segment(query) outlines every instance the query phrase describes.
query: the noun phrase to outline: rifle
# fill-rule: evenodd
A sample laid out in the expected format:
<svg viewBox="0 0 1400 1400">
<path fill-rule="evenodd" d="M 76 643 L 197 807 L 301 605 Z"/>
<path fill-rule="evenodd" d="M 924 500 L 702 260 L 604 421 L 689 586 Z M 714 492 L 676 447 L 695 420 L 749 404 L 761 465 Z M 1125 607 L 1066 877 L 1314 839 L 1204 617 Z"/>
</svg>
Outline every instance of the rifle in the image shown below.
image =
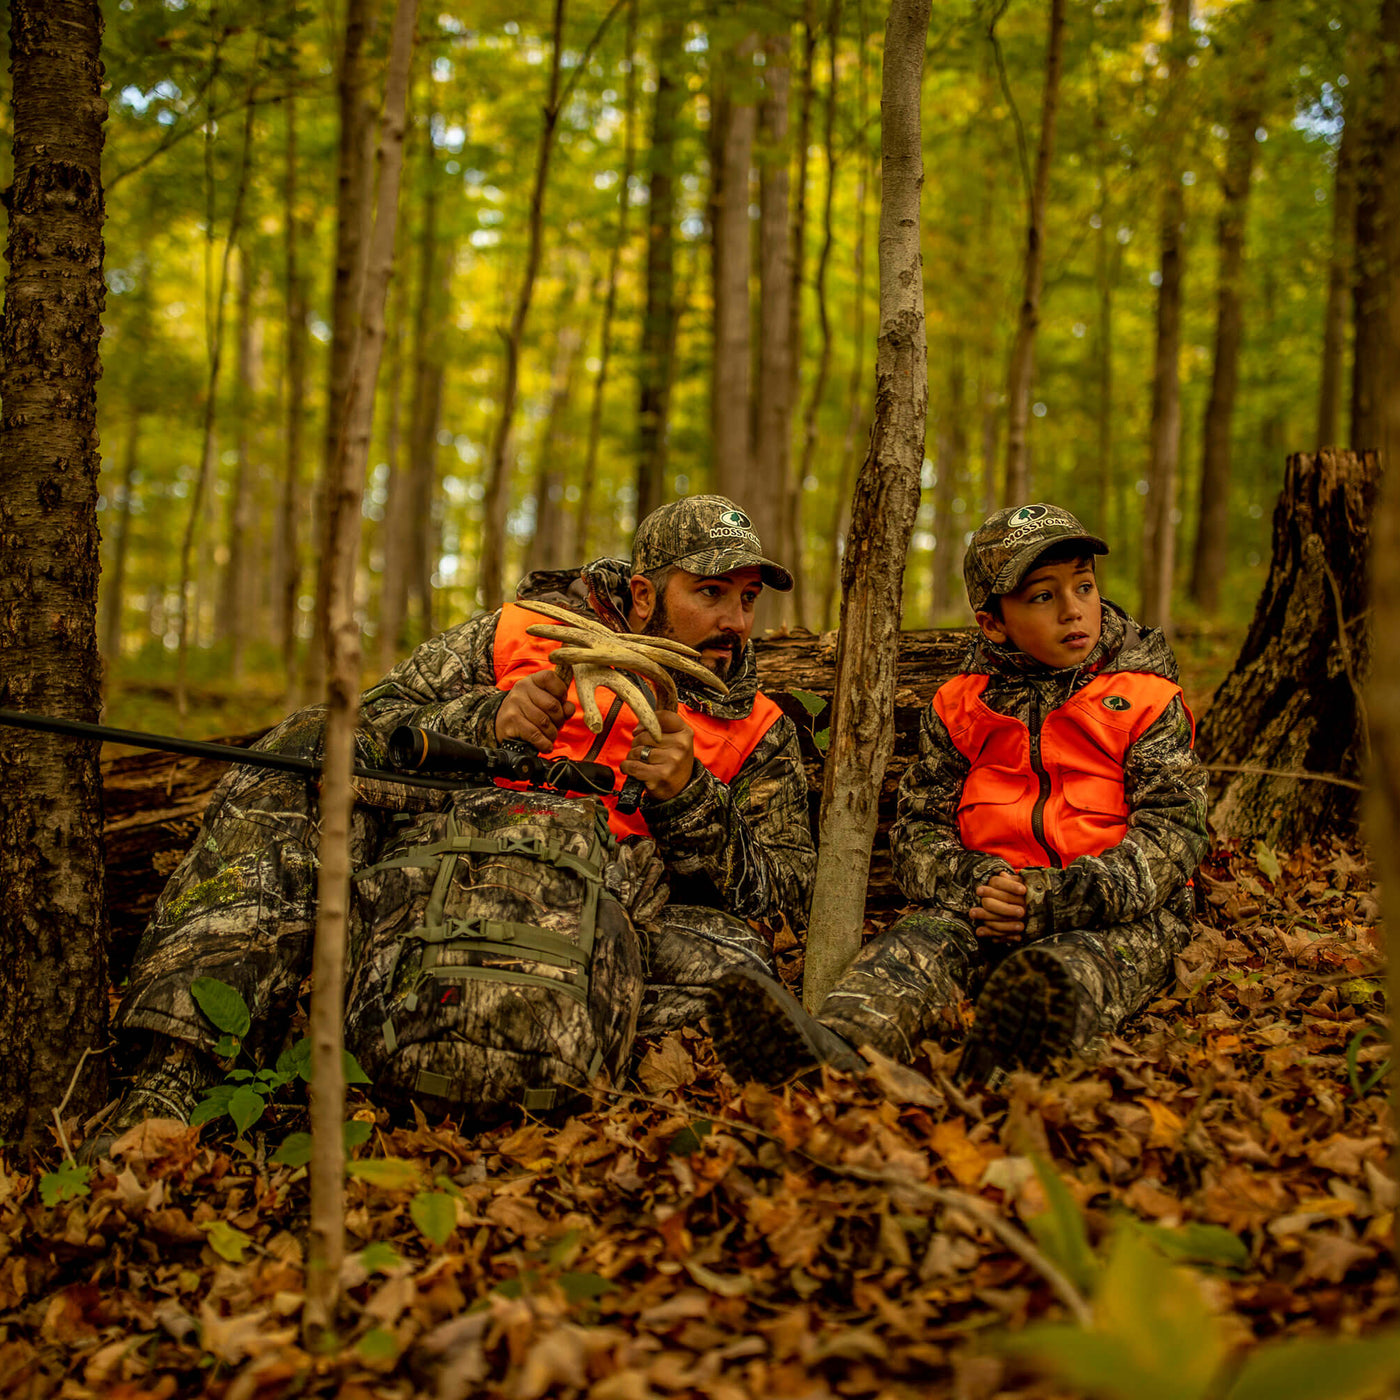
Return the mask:
<svg viewBox="0 0 1400 1400">
<path fill-rule="evenodd" d="M 445 791 L 460 790 L 462 777 L 511 780 L 534 788 L 569 795 L 600 795 L 613 792 L 617 775 L 610 766 L 561 756 L 542 756 L 521 740 L 512 740 L 497 749 L 473 745 L 441 733 L 410 726 L 399 726 L 389 735 L 389 758 L 396 768 L 385 770 L 354 765 L 353 776 Z M 58 734 L 269 769 L 319 775 L 324 767 L 318 760 L 213 742 L 192 740 L 0 708 L 0 726 Z"/>
</svg>

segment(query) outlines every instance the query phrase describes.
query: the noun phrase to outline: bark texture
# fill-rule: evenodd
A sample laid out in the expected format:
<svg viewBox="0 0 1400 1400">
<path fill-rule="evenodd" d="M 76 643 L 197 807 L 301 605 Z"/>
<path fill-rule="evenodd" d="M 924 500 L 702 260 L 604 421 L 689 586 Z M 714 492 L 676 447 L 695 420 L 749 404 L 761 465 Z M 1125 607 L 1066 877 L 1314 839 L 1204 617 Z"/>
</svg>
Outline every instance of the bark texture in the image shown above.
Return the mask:
<svg viewBox="0 0 1400 1400">
<path fill-rule="evenodd" d="M 398 0 L 393 26 L 380 139 L 375 217 L 370 236 L 342 429 L 338 437 L 329 497 L 327 614 L 324 621 L 327 721 L 321 795 L 321 834 L 309 1036 L 312 1042 L 311 1117 L 313 1148 L 310 1166 L 311 1202 L 303 1331 L 317 1343 L 334 1330 L 344 1249 L 343 1147 L 344 1083 L 342 1052 L 345 952 L 349 905 L 352 780 L 361 655 L 354 605 L 355 562 L 358 556 L 362 498 L 368 458 L 378 371 L 385 338 L 384 304 L 393 267 L 409 76 L 418 0 Z"/>
<path fill-rule="evenodd" d="M 1359 783 L 1364 757 L 1364 717 L 1361 696 L 1370 666 L 1365 560 L 1380 473 L 1376 455 L 1329 450 L 1290 457 L 1273 519 L 1273 548 L 1269 574 L 1245 642 L 1230 675 L 1223 681 L 1199 727 L 1197 747 L 1207 764 L 1271 772 L 1213 771 L 1211 821 L 1220 835 L 1290 845 L 1319 831 L 1353 823 L 1360 795 L 1355 787 L 1295 776 L 1303 772 Z"/>
<path fill-rule="evenodd" d="M 100 95 L 102 18 L 96 0 L 12 0 L 10 11 L 14 178 L 4 197 L 9 216 L 5 310 L 0 349 L 0 705 L 95 721 L 101 700 L 95 611 L 98 575 L 96 389 L 104 301 L 101 160 L 106 104 Z M 86 1050 L 104 1048 L 107 1027 L 104 889 L 97 745 L 13 731 L 0 731 L 0 1039 L 0 1139 L 32 1148 L 47 1142 L 49 1122 Z M 89 1113 L 106 1099 L 101 1056 L 92 1059 L 76 1084 L 68 1112 Z"/>
<path fill-rule="evenodd" d="M 897 643 L 902 610 L 902 579 L 919 498 L 927 413 L 927 355 L 919 229 L 923 168 L 921 141 L 921 82 L 930 10 L 929 0 L 892 0 L 885 38 L 881 107 L 882 195 L 880 222 L 880 331 L 877 350 L 876 409 L 869 450 L 856 486 L 850 535 L 842 568 L 843 602 L 833 719 L 820 826 L 821 853 L 813 899 L 803 998 L 810 1010 L 818 1007 L 860 945 L 871 851 L 877 822 L 879 787 L 891 750 Z"/>
</svg>

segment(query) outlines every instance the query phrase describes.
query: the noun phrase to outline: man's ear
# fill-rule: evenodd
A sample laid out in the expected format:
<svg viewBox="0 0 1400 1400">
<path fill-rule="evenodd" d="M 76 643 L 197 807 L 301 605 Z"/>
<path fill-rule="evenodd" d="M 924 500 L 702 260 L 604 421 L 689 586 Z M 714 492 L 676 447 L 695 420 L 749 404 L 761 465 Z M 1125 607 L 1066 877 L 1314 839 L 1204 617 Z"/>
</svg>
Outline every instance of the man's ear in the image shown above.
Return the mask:
<svg viewBox="0 0 1400 1400">
<path fill-rule="evenodd" d="M 632 604 L 629 625 L 636 631 L 641 631 L 656 609 L 657 591 L 652 581 L 644 576 L 635 574 L 630 577 Z"/>
<path fill-rule="evenodd" d="M 1009 639 L 1002 621 L 998 620 L 991 612 L 978 610 L 975 614 L 975 619 L 979 628 L 984 636 L 990 641 L 997 644 L 1003 644 Z"/>
</svg>

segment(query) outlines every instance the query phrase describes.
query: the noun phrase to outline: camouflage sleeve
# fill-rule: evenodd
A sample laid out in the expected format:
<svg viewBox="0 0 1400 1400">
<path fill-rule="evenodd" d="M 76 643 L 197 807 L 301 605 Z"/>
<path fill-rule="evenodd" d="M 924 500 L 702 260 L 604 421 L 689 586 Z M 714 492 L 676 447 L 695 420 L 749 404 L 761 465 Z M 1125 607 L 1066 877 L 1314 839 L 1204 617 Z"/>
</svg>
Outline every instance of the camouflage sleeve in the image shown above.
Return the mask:
<svg viewBox="0 0 1400 1400">
<path fill-rule="evenodd" d="M 468 742 L 491 746 L 497 744 L 494 722 L 505 693 L 495 688 L 494 645 L 498 613 L 492 611 L 455 626 L 425 641 L 361 698 L 363 719 L 383 735 L 402 723 L 438 730 Z"/>
<path fill-rule="evenodd" d="M 784 715 L 765 734 L 730 784 L 723 783 L 700 764 L 690 784 L 673 798 L 659 804 L 644 799 L 643 812 L 671 876 L 673 900 L 685 901 L 685 886 L 693 882 L 710 897 L 696 902 L 712 902 L 742 918 L 773 919 L 780 914 L 796 927 L 806 926 L 816 859 L 809 821 L 808 788 L 794 724 Z"/>
<path fill-rule="evenodd" d="M 1145 918 L 1184 888 L 1207 850 L 1206 802 L 1207 772 L 1192 749 L 1191 720 L 1179 695 L 1129 749 L 1125 765 L 1125 788 L 1129 810 L 1129 830 L 1121 842 L 1096 857 L 1080 857 L 1063 870 L 1045 871 L 1044 878 L 1029 881 L 1027 934 L 1031 936 L 1073 928 L 1099 927 Z"/>
<path fill-rule="evenodd" d="M 975 888 L 994 874 L 1011 868 L 1002 858 L 969 849 L 962 844 L 955 816 L 970 766 L 963 754 L 955 747 L 941 718 L 931 704 L 922 715 L 918 757 L 906 771 L 900 783 L 897 817 L 890 834 L 895 876 L 906 897 L 919 904 L 934 905 L 965 915 L 977 902 Z"/>
</svg>

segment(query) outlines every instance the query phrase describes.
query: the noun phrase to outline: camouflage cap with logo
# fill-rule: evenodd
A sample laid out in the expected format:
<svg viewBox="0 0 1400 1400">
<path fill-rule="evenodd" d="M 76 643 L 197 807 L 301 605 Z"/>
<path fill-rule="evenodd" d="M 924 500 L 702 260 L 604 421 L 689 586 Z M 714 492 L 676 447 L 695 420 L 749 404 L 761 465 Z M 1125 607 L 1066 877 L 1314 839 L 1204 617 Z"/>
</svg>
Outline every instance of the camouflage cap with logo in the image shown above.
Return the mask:
<svg viewBox="0 0 1400 1400">
<path fill-rule="evenodd" d="M 1037 558 L 1051 547 L 1075 540 L 1085 544 L 1085 555 L 1110 552 L 1104 540 L 1086 530 L 1079 520 L 1066 510 L 1051 503 L 1036 503 L 1018 507 L 1008 507 L 993 514 L 974 534 L 964 555 L 963 570 L 969 601 L 974 612 L 985 610 L 989 598 L 1014 591 L 1029 573 Z"/>
<path fill-rule="evenodd" d="M 654 510 L 641 522 L 634 537 L 631 563 L 634 574 L 645 574 L 670 565 L 701 576 L 718 576 L 743 567 L 758 567 L 763 584 L 778 591 L 790 591 L 794 581 L 788 569 L 765 557 L 750 518 L 733 501 L 718 495 L 698 495 L 680 499 Z"/>
</svg>

